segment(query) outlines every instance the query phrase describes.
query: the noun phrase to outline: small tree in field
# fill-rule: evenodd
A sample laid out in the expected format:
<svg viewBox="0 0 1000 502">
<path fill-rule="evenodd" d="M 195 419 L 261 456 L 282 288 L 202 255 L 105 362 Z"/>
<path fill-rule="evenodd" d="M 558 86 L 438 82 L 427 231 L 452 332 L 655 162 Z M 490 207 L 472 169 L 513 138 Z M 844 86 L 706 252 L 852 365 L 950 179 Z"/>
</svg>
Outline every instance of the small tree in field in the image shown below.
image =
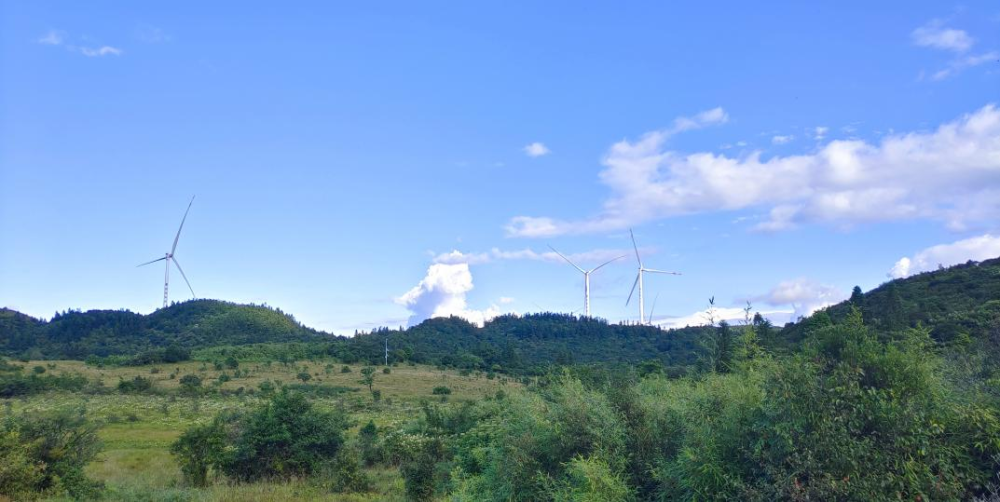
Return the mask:
<svg viewBox="0 0 1000 502">
<path fill-rule="evenodd" d="M 373 385 L 375 380 L 375 368 L 371 366 L 363 367 L 361 371 L 362 379 L 357 382 L 368 386 L 370 392 L 374 393 Z"/>
</svg>

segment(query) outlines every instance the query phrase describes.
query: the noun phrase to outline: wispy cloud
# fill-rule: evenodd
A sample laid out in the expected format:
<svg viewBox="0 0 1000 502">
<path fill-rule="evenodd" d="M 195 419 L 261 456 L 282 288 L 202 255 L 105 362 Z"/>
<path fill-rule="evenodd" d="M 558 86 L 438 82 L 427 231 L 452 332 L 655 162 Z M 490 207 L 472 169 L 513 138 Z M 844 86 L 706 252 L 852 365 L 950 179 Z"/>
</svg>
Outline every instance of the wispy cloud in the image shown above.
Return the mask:
<svg viewBox="0 0 1000 502">
<path fill-rule="evenodd" d="M 665 149 L 668 136 L 660 132 L 648 133 L 636 141 L 623 141 L 611 146 L 599 178 L 612 192 L 595 218 L 565 221 L 547 217 L 519 216 L 511 219 L 506 228 L 509 236 L 538 237 L 611 231 L 662 218 L 684 215 L 756 208 L 765 210 L 770 218 L 756 225 L 757 230 L 783 230 L 811 221 L 846 227 L 856 223 L 913 219 L 941 221 L 954 230 L 1000 218 L 1000 109 L 991 104 L 938 127 L 935 131 L 886 135 L 877 144 L 859 140 L 833 140 L 813 153 L 763 159 L 758 151 L 737 158 L 710 152 L 683 154 Z"/>
<path fill-rule="evenodd" d="M 538 252 L 528 248 L 510 251 L 494 248 L 487 252 L 473 253 L 466 253 L 456 250 L 434 256 L 433 262 L 444 264 L 465 264 L 476 265 L 502 261 L 514 260 L 543 261 L 553 263 L 565 263 L 557 253 L 550 251 Z M 618 257 L 630 255 L 632 249 L 595 249 L 576 253 L 564 253 L 567 258 L 581 266 L 591 263 L 599 264 Z M 656 250 L 648 248 L 640 248 L 643 253 L 652 253 Z"/>
<path fill-rule="evenodd" d="M 107 45 L 97 47 L 79 46 L 66 42 L 66 37 L 65 33 L 57 30 L 50 30 L 46 35 L 38 39 L 37 42 L 42 45 L 61 46 L 71 52 L 77 53 L 89 57 L 101 57 L 110 55 L 119 56 L 124 52 L 119 48 Z"/>
<path fill-rule="evenodd" d="M 772 137 L 772 143 L 776 145 L 781 145 L 786 144 L 790 142 L 795 138 L 791 135 L 777 135 Z"/>
<path fill-rule="evenodd" d="M 63 33 L 56 30 L 50 30 L 46 35 L 38 39 L 37 43 L 45 45 L 61 45 L 63 42 Z"/>
<path fill-rule="evenodd" d="M 964 52 L 968 50 L 973 46 L 974 40 L 963 30 L 944 27 L 942 20 L 933 20 L 923 26 L 917 28 L 911 32 L 911 38 L 915 44 L 922 47 L 926 47 L 957 52 Z"/>
<path fill-rule="evenodd" d="M 954 75 L 966 69 L 974 67 L 993 61 L 1000 60 L 1000 53 L 993 51 L 987 53 L 958 57 L 950 61 L 948 67 L 934 73 L 931 77 L 934 80 L 942 80 Z"/>
<path fill-rule="evenodd" d="M 109 55 L 119 56 L 123 53 L 120 49 L 109 46 L 102 46 L 98 48 L 79 47 L 79 52 L 84 55 L 90 57 L 101 57 Z"/>
<path fill-rule="evenodd" d="M 911 38 L 916 46 L 943 50 L 953 53 L 953 57 L 944 68 L 932 73 L 930 79 L 938 81 L 946 79 L 968 69 L 996 60 L 1000 59 L 1000 52 L 990 51 L 978 54 L 966 54 L 972 49 L 975 40 L 963 30 L 945 27 L 942 20 L 933 20 L 927 24 L 914 30 L 911 34 Z M 923 71 L 920 78 L 923 78 Z"/>
<path fill-rule="evenodd" d="M 551 153 L 550 149 L 540 142 L 534 142 L 525 146 L 522 150 L 530 157 L 538 157 L 546 155 Z"/>
</svg>

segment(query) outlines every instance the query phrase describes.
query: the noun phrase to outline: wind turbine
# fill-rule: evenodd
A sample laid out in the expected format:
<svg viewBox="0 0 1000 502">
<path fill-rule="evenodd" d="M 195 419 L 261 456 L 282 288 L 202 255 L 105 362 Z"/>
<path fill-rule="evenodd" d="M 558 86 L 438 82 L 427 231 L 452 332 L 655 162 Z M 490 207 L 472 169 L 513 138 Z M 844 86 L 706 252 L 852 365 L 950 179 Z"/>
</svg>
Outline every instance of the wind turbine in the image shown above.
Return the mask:
<svg viewBox="0 0 1000 502">
<path fill-rule="evenodd" d="M 682 275 L 677 272 L 671 272 L 647 268 L 642 263 L 634 237 L 634 234 L 630 228 L 630 233 L 638 264 L 638 273 L 626 303 L 628 305 L 637 285 L 639 292 L 638 300 L 639 306 L 639 315 L 640 325 L 645 323 L 644 299 L 643 280 L 643 273 L 646 272 L 673 275 Z"/>
<path fill-rule="evenodd" d="M 549 247 L 554 252 L 579 271 L 584 274 L 585 284 L 584 292 L 585 294 L 585 316 L 591 317 L 590 300 L 590 274 L 603 267 L 617 260 L 625 257 L 627 255 L 623 255 L 612 259 L 590 270 L 585 270 L 578 266 L 550 245 Z"/>
<path fill-rule="evenodd" d="M 196 296 L 178 261 L 176 260 L 175 253 L 181 231 L 191 206 L 193 203 L 194 198 L 193 196 L 186 210 L 170 251 L 166 253 L 164 257 L 146 262 L 137 266 L 140 267 L 161 261 L 166 262 L 163 296 L 163 308 L 168 307 L 168 295 L 169 277 L 170 263 L 172 262 L 178 269 L 192 293 L 192 297 Z"/>
</svg>

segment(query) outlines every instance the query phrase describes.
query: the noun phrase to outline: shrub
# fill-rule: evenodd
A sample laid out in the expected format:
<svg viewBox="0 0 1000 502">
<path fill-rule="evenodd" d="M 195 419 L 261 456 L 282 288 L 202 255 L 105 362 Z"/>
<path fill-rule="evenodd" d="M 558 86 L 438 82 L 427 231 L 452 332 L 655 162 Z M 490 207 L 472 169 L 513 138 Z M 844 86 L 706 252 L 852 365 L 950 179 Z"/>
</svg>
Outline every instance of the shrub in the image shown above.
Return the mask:
<svg viewBox="0 0 1000 502">
<path fill-rule="evenodd" d="M 189 374 L 182 377 L 179 381 L 181 392 L 188 395 L 195 395 L 199 393 L 202 387 L 202 379 L 196 375 Z"/>
<path fill-rule="evenodd" d="M 269 402 L 247 412 L 224 412 L 217 416 L 211 424 L 194 427 L 185 432 L 173 447 L 174 452 L 192 484 L 201 480 L 201 474 L 212 468 L 234 481 L 249 482 L 265 479 L 288 479 L 312 474 L 325 463 L 333 460 L 343 445 L 343 431 L 346 427 L 346 420 L 341 412 L 327 412 L 316 410 L 302 395 L 285 391 L 273 396 Z"/>
<path fill-rule="evenodd" d="M 303 382 L 304 383 L 310 380 L 313 377 L 306 371 L 302 371 L 297 374 L 297 378 Z"/>
<path fill-rule="evenodd" d="M 449 387 L 445 386 L 437 386 L 433 388 L 432 393 L 434 395 L 449 395 L 453 392 L 452 391 Z"/>
<path fill-rule="evenodd" d="M 74 498 L 94 498 L 102 485 L 87 478 L 83 468 L 100 452 L 100 443 L 97 434 L 97 426 L 87 421 L 82 410 L 62 410 L 55 413 L 7 417 L 0 424 L 0 493 L 18 500 L 26 491 L 56 495 L 65 493 Z"/>
<path fill-rule="evenodd" d="M 350 367 L 346 365 L 343 365 L 340 371 L 342 373 L 351 373 L 352 371 Z"/>
<path fill-rule="evenodd" d="M 154 387 L 154 383 L 151 379 L 140 376 L 136 376 L 131 380 L 120 380 L 118 386 L 119 393 L 147 393 L 152 391 Z"/>
<path fill-rule="evenodd" d="M 391 374 L 391 368 L 387 367 L 385 367 L 384 369 L 383 367 L 382 373 L 387 375 L 390 374 Z"/>
<path fill-rule="evenodd" d="M 348 493 L 367 492 L 371 487 L 371 481 L 361 469 L 357 451 L 351 448 L 341 448 L 334 460 L 324 468 L 321 475 L 330 480 L 330 490 L 336 493 Z"/>
<path fill-rule="evenodd" d="M 227 368 L 232 369 L 236 369 L 240 366 L 238 362 L 233 356 L 229 356 L 225 361 L 225 364 Z"/>
<path fill-rule="evenodd" d="M 42 366 L 38 365 L 37 365 L 32 368 L 33 373 L 36 374 L 40 375 L 46 372 L 46 368 Z"/>
</svg>

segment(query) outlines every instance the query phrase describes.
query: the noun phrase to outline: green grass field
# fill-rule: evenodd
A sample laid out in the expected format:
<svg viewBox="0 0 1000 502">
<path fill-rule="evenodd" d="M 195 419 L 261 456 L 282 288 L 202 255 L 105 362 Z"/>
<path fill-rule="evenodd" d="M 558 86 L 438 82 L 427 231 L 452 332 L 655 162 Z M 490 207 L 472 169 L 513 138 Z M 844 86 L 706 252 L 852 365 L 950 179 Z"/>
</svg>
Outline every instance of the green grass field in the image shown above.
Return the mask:
<svg viewBox="0 0 1000 502">
<path fill-rule="evenodd" d="M 386 375 L 377 367 L 374 386 L 383 396 L 376 404 L 366 386 L 359 383 L 361 366 L 351 364 L 349 373 L 342 373 L 343 364 L 325 361 L 288 364 L 242 363 L 239 368 L 241 376 L 233 378 L 233 369 L 217 370 L 212 363 L 195 362 L 137 367 L 90 367 L 78 361 L 32 361 L 26 367 L 44 366 L 49 373 L 78 373 L 114 389 L 119 381 L 141 376 L 155 381 L 153 394 L 122 394 L 114 390 L 100 394 L 53 392 L 5 402 L 4 414 L 69 408 L 81 409 L 91 419 L 103 424 L 99 433 L 104 445 L 102 453 L 87 468 L 89 476 L 106 484 L 106 500 L 150 501 L 335 500 L 404 500 L 403 479 L 395 468 L 372 468 L 365 471 L 372 481 L 372 489 L 369 493 L 347 495 L 331 493 L 316 480 L 231 485 L 220 479 L 207 488 L 197 489 L 184 486 L 179 468 L 168 451 L 171 444 L 190 425 L 210 421 L 219 411 L 252 405 L 262 400 L 258 393 L 245 392 L 268 380 L 286 385 L 303 383 L 296 376 L 303 372 L 310 373 L 309 384 L 340 390 L 331 397 L 315 397 L 314 404 L 321 408 L 345 407 L 355 425 L 347 436 L 353 436 L 358 426 L 372 420 L 380 427 L 395 427 L 421 415 L 420 402 L 441 400 L 431 392 L 440 385 L 450 388 L 449 402 L 485 398 L 502 389 L 508 392 L 521 385 L 503 378 L 490 379 L 480 374 L 463 375 L 426 366 L 396 366 Z M 184 397 L 176 392 L 180 378 L 193 373 L 203 380 L 203 387 L 229 392 L 209 392 L 199 397 Z M 225 373 L 232 379 L 220 384 L 219 377 Z"/>
</svg>

